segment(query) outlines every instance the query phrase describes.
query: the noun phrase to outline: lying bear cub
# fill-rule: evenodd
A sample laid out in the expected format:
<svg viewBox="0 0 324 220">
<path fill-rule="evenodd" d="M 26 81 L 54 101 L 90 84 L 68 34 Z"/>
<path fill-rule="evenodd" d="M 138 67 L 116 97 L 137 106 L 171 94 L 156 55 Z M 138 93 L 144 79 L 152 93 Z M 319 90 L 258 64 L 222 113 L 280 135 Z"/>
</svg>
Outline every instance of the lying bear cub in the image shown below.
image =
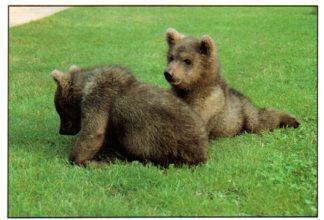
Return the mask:
<svg viewBox="0 0 324 220">
<path fill-rule="evenodd" d="M 69 159 L 74 164 L 81 165 L 93 159 L 98 152 L 104 148 L 113 149 L 126 158 L 143 162 L 151 162 L 157 165 L 167 166 L 172 163 L 176 165 L 186 164 L 193 165 L 207 161 L 207 153 L 208 137 L 205 125 L 199 116 L 185 103 L 168 92 L 155 86 L 138 81 L 129 71 L 122 67 L 114 66 L 108 66 L 83 69 L 72 65 L 65 74 L 55 69 L 51 74 L 58 85 L 55 95 L 55 106 L 61 121 L 59 133 L 67 135 L 80 134 L 70 154 Z"/>
<path fill-rule="evenodd" d="M 165 77 L 172 87 L 171 91 L 178 97 L 182 99 L 196 111 L 206 123 L 207 129 L 210 139 L 221 137 L 231 137 L 245 132 L 260 133 L 264 131 L 273 131 L 275 128 L 288 127 L 298 128 L 299 124 L 298 120 L 286 112 L 271 108 L 259 108 L 252 104 L 243 94 L 232 88 L 223 79 L 220 73 L 220 67 L 216 56 L 217 52 L 214 40 L 210 36 L 205 35 L 199 39 L 178 33 L 175 29 L 169 28 L 166 33 L 166 40 L 168 44 L 167 61 L 167 66 L 164 72 Z"/>
</svg>

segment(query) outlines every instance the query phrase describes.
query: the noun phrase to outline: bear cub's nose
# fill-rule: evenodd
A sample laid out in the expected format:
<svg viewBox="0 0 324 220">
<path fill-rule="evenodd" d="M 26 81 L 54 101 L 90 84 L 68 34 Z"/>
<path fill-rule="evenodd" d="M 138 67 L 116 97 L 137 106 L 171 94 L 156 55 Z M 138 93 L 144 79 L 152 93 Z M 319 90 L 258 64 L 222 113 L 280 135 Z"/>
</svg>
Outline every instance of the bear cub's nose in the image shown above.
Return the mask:
<svg viewBox="0 0 324 220">
<path fill-rule="evenodd" d="M 164 75 L 166 79 L 168 82 L 172 82 L 173 80 L 172 74 L 168 71 L 164 71 Z"/>
</svg>

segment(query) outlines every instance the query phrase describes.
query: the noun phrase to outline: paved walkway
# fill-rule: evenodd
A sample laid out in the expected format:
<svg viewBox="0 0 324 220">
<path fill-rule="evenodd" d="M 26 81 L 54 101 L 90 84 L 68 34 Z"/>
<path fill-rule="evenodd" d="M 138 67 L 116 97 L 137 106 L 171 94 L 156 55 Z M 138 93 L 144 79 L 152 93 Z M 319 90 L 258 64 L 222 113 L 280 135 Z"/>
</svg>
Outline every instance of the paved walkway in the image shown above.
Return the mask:
<svg viewBox="0 0 324 220">
<path fill-rule="evenodd" d="M 35 20 L 48 16 L 49 16 L 57 12 L 65 9 L 69 7 L 39 7 L 34 6 L 36 7 L 10 7 L 9 10 L 9 25 L 10 27 L 23 24 Z"/>
</svg>

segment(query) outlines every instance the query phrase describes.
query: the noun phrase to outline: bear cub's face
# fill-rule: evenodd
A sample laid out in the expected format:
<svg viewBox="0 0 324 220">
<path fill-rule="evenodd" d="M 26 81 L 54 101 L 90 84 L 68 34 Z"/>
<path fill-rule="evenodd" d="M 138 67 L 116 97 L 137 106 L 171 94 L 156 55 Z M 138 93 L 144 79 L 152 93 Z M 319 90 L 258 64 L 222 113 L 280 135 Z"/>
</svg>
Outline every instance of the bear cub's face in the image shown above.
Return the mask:
<svg viewBox="0 0 324 220">
<path fill-rule="evenodd" d="M 53 77 L 57 84 L 57 88 L 55 94 L 54 101 L 56 110 L 60 117 L 60 126 L 59 133 L 63 135 L 76 135 L 80 131 L 81 127 L 81 111 L 80 104 L 72 94 L 72 88 L 70 80 L 70 73 L 63 73 L 55 69 L 51 74 Z"/>
<path fill-rule="evenodd" d="M 164 75 L 167 81 L 173 86 L 180 88 L 188 88 L 201 77 L 202 73 L 210 61 L 214 56 L 215 48 L 215 44 L 211 37 L 204 35 L 201 39 L 197 39 L 192 37 L 187 37 L 179 33 L 175 29 L 169 28 L 166 33 L 166 40 L 169 47 L 167 57 L 167 66 L 164 72 Z"/>
</svg>

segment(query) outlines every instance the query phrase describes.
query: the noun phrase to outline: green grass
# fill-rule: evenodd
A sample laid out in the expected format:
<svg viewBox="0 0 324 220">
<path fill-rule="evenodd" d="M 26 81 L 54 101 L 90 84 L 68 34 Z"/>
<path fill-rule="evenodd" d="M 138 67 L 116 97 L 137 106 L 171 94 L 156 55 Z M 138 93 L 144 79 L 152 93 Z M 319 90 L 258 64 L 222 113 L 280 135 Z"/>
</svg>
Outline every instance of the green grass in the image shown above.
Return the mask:
<svg viewBox="0 0 324 220">
<path fill-rule="evenodd" d="M 9 113 L 9 217 L 30 216 L 234 216 L 317 216 L 317 47 L 316 16 L 312 7 L 231 7 L 110 7 L 94 8 L 72 8 L 50 17 L 21 26 L 10 28 Z M 207 33 L 214 38 L 217 44 L 224 78 L 234 87 L 244 93 L 258 106 L 270 106 L 285 110 L 297 116 L 302 123 L 299 129 L 279 129 L 274 132 L 260 135 L 246 134 L 232 138 L 225 138 L 213 141 L 209 147 L 209 160 L 207 164 L 192 168 L 171 168 L 164 170 L 150 165 L 144 166 L 137 162 L 130 163 L 120 162 L 97 168 L 92 166 L 84 168 L 69 165 L 67 161 L 68 154 L 76 138 L 58 135 L 59 118 L 54 108 L 53 99 L 55 84 L 49 73 L 56 68 L 64 70 L 73 63 L 83 67 L 105 63 L 122 64 L 133 70 L 135 75 L 141 80 L 168 88 L 163 76 L 166 48 L 163 35 L 168 27 L 173 27 L 182 32 L 197 36 Z"/>
</svg>

